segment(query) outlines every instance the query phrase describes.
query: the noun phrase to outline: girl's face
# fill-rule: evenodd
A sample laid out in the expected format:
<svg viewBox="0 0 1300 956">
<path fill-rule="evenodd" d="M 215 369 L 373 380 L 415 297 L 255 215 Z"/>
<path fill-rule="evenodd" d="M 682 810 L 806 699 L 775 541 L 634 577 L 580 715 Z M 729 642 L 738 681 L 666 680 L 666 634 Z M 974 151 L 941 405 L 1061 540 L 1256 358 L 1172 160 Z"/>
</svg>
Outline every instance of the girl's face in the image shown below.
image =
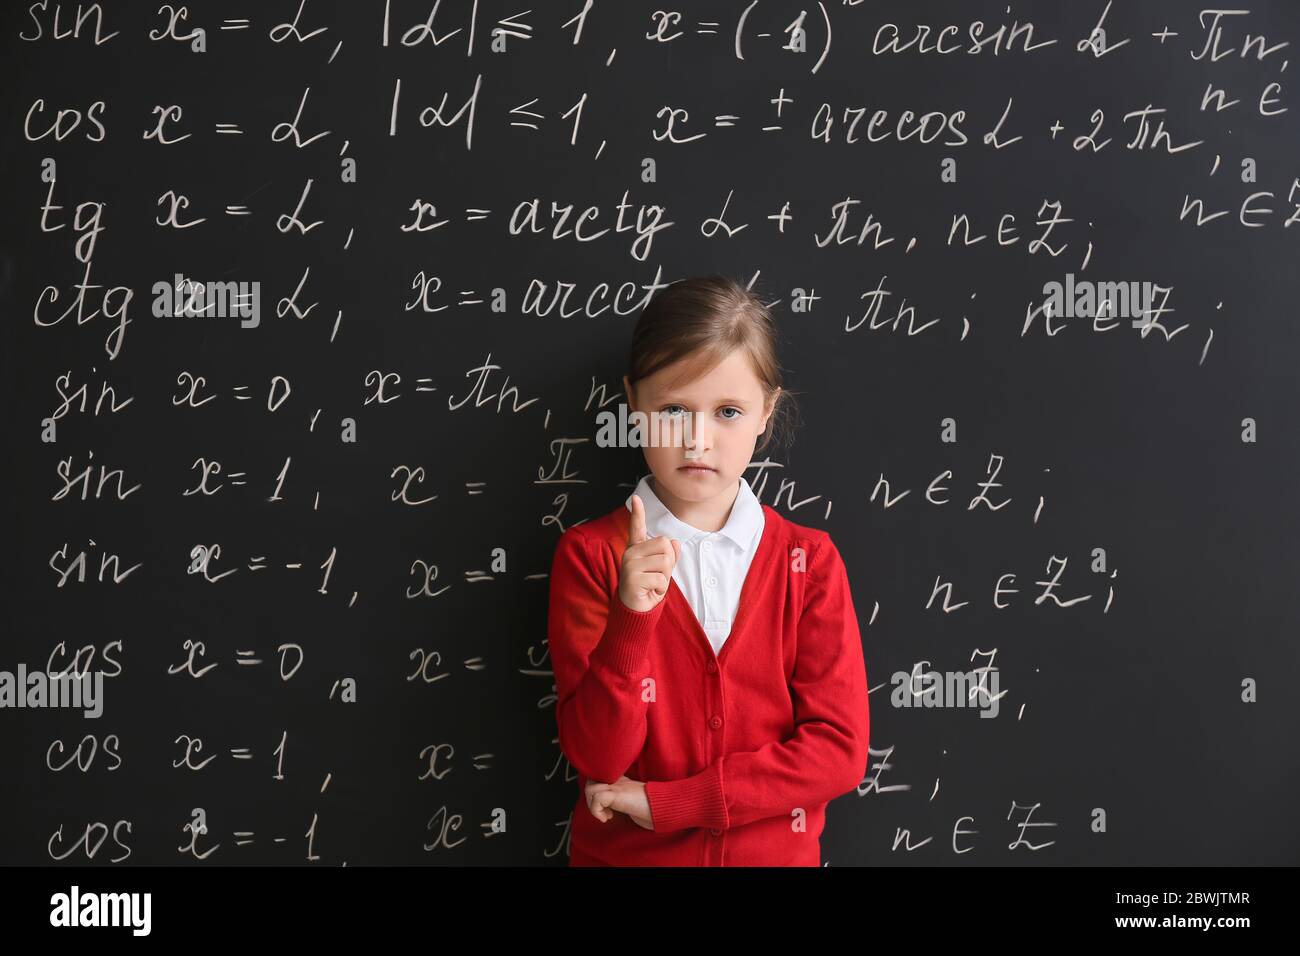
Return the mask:
<svg viewBox="0 0 1300 956">
<path fill-rule="evenodd" d="M 646 445 L 643 449 L 660 498 L 671 509 L 683 503 L 705 504 L 716 498 L 725 498 L 728 508 L 734 498 L 737 482 L 750 463 L 759 436 L 769 420 L 776 399 L 765 403 L 763 388 L 746 353 L 738 348 L 708 373 L 687 384 L 670 385 L 686 369 L 686 359 L 671 365 L 636 383 L 634 394 L 625 375 L 624 382 L 632 412 L 663 413 L 659 445 Z M 684 427 L 688 416 L 691 428 Z"/>
</svg>

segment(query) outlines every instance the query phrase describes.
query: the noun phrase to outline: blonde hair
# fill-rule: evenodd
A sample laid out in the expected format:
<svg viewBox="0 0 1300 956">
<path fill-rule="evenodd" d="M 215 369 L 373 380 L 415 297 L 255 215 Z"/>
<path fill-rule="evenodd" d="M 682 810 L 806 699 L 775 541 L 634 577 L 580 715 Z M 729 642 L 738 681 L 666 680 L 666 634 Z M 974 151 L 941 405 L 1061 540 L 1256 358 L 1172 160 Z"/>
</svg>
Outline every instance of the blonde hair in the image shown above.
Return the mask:
<svg viewBox="0 0 1300 956">
<path fill-rule="evenodd" d="M 671 284 L 656 294 L 643 310 L 633 330 L 628 363 L 628 382 L 631 386 L 681 359 L 689 359 L 684 373 L 674 384 L 692 381 L 709 371 L 735 350 L 745 350 L 764 391 L 765 404 L 781 389 L 755 454 L 765 452 L 776 433 L 787 447 L 792 437 L 795 399 L 783 385 L 777 353 L 778 333 L 769 309 L 751 289 L 727 276 L 716 274 L 685 279 Z"/>
</svg>

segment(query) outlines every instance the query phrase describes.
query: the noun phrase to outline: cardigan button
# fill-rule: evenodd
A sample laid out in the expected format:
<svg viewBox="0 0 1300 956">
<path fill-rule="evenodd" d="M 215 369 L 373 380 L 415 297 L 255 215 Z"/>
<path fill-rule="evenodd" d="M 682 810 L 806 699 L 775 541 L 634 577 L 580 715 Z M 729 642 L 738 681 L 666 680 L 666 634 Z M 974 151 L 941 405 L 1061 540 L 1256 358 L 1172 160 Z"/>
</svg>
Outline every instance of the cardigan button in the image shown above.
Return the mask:
<svg viewBox="0 0 1300 956">
<path fill-rule="evenodd" d="M 718 669 L 717 664 L 711 660 L 706 663 L 706 669 L 708 673 L 716 673 Z"/>
<path fill-rule="evenodd" d="M 722 831 L 718 828 L 710 827 L 710 833 L 714 836 L 719 836 Z"/>
<path fill-rule="evenodd" d="M 722 719 L 717 716 L 713 716 L 709 722 L 710 727 L 715 730 L 721 727 L 722 723 Z"/>
</svg>

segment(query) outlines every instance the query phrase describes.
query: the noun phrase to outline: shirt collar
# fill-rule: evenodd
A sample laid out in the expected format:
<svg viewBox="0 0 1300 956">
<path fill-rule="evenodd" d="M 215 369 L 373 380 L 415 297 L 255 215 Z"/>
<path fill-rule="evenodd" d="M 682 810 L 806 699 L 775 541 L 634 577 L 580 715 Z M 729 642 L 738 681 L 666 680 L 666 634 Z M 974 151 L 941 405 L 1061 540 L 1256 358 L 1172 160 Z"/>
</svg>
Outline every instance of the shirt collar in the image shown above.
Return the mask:
<svg viewBox="0 0 1300 956">
<path fill-rule="evenodd" d="M 752 490 L 748 482 L 739 478 L 739 491 L 726 522 L 717 533 L 726 537 L 742 548 L 747 548 L 763 527 L 764 517 L 761 505 Z M 709 533 L 696 528 L 678 519 L 660 500 L 653 490 L 647 476 L 641 479 L 633 493 L 641 498 L 644 506 L 647 534 L 651 536 L 666 535 L 685 542 Z M 631 511 L 631 493 L 624 504 Z"/>
</svg>

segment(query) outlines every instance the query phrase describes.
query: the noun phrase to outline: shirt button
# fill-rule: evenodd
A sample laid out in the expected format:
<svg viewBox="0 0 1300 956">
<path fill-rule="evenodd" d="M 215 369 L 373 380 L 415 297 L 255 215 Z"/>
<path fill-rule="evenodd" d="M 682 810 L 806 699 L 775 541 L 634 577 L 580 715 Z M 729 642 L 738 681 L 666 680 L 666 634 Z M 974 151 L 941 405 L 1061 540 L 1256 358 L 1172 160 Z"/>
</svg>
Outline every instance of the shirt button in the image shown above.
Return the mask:
<svg viewBox="0 0 1300 956">
<path fill-rule="evenodd" d="M 706 540 L 702 544 L 702 548 L 707 551 L 711 549 L 712 545 L 712 541 Z"/>
<path fill-rule="evenodd" d="M 707 585 L 710 587 L 716 587 L 718 583 L 718 579 L 714 576 L 710 576 L 707 580 Z"/>
<path fill-rule="evenodd" d="M 709 725 L 712 729 L 717 729 L 721 727 L 722 723 L 722 719 L 718 716 L 714 716 L 710 718 Z"/>
</svg>

